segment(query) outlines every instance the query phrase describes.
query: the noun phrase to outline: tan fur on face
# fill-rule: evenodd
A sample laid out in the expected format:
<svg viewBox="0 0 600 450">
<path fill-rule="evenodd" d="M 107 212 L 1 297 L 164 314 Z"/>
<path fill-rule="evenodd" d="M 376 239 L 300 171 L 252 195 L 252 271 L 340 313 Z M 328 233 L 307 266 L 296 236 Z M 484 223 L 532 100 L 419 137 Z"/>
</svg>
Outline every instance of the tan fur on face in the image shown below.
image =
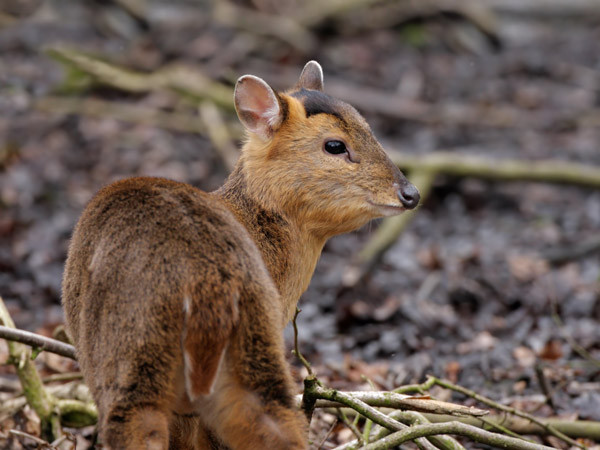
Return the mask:
<svg viewBox="0 0 600 450">
<path fill-rule="evenodd" d="M 282 95 L 288 106 L 288 117 L 272 140 L 266 143 L 250 137 L 242 157 L 245 172 L 260 175 L 248 178 L 252 190 L 258 193 L 266 207 L 280 209 L 322 239 L 358 228 L 370 220 L 381 215 L 368 201 L 388 205 L 398 205 L 399 201 L 393 185 L 402 176 L 398 169 L 390 162 L 380 145 L 375 139 L 363 118 L 350 107 L 342 111 L 345 123 L 330 114 L 318 114 L 307 118 L 301 101 L 288 95 Z M 345 158 L 328 154 L 322 149 L 325 139 L 343 140 L 349 148 L 356 161 L 351 163 Z M 295 177 L 289 177 L 288 171 L 293 165 Z"/>
</svg>

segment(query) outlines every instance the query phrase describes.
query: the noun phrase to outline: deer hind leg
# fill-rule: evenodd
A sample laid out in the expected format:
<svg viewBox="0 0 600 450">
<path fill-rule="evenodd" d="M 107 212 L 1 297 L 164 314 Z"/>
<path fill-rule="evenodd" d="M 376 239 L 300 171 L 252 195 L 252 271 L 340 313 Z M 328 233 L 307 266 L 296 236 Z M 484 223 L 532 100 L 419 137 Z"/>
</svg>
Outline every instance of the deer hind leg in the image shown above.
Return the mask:
<svg viewBox="0 0 600 450">
<path fill-rule="evenodd" d="M 261 449 L 280 450 L 297 450 L 306 448 L 306 422 L 293 401 L 291 377 L 284 356 L 281 324 L 283 321 L 279 312 L 280 305 L 273 303 L 279 300 L 277 292 L 271 284 L 264 286 L 249 281 L 241 291 L 239 323 L 230 340 L 225 355 L 224 363 L 219 373 L 213 394 L 208 396 L 200 411 L 208 428 L 232 450 L 257 450 Z"/>
<path fill-rule="evenodd" d="M 107 418 L 102 430 L 102 440 L 105 448 L 112 450 L 167 450 L 169 447 L 168 413 L 162 411 L 153 407 L 145 406 L 139 407 L 132 407 L 124 414 L 113 414 Z"/>
<path fill-rule="evenodd" d="M 171 385 L 174 371 L 170 366 L 175 361 L 164 347 L 165 358 L 156 357 L 153 351 L 146 348 L 139 349 L 138 359 L 134 361 L 122 361 L 119 383 L 111 379 L 103 380 L 104 387 L 97 398 L 99 413 L 99 427 L 101 443 L 107 448 L 113 450 L 167 450 L 169 445 L 169 425 L 172 414 L 170 406 L 174 400 Z"/>
</svg>

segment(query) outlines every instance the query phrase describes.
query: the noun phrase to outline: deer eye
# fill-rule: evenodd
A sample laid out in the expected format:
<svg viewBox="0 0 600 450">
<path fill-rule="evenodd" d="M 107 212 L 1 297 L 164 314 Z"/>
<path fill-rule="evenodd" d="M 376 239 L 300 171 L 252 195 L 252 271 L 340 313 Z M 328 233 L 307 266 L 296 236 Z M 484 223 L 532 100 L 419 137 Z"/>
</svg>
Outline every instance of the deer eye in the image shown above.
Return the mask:
<svg viewBox="0 0 600 450">
<path fill-rule="evenodd" d="M 346 153 L 347 151 L 346 145 L 341 141 L 337 140 L 330 140 L 325 142 L 324 147 L 325 151 L 328 153 L 336 155 Z"/>
</svg>

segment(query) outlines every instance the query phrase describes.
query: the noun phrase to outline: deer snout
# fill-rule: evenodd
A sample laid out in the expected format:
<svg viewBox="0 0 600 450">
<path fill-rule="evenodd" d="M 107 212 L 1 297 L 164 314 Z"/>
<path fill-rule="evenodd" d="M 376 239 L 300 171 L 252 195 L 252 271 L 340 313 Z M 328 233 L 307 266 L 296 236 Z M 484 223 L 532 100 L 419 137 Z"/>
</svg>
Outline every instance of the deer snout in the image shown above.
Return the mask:
<svg viewBox="0 0 600 450">
<path fill-rule="evenodd" d="M 405 181 L 404 183 L 400 184 L 396 191 L 399 199 L 403 206 L 407 209 L 414 209 L 418 204 L 420 199 L 420 195 L 418 190 L 411 182 Z"/>
</svg>

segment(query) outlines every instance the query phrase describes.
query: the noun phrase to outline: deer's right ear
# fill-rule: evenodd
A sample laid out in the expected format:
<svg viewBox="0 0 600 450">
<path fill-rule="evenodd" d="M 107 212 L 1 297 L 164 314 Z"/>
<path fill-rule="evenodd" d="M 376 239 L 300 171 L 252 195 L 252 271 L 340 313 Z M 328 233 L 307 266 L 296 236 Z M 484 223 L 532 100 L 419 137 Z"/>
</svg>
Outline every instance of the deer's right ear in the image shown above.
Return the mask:
<svg viewBox="0 0 600 450">
<path fill-rule="evenodd" d="M 318 62 L 311 60 L 304 67 L 295 88 L 299 89 L 303 88 L 312 90 L 323 91 L 324 87 L 323 76 L 323 72 L 322 68 Z"/>
<path fill-rule="evenodd" d="M 269 139 L 282 123 L 283 119 L 283 113 L 276 93 L 266 82 L 259 78 L 251 75 L 243 75 L 236 83 L 234 94 L 235 107 L 239 118 L 241 122 L 247 130 L 258 135 L 264 140 Z"/>
</svg>

